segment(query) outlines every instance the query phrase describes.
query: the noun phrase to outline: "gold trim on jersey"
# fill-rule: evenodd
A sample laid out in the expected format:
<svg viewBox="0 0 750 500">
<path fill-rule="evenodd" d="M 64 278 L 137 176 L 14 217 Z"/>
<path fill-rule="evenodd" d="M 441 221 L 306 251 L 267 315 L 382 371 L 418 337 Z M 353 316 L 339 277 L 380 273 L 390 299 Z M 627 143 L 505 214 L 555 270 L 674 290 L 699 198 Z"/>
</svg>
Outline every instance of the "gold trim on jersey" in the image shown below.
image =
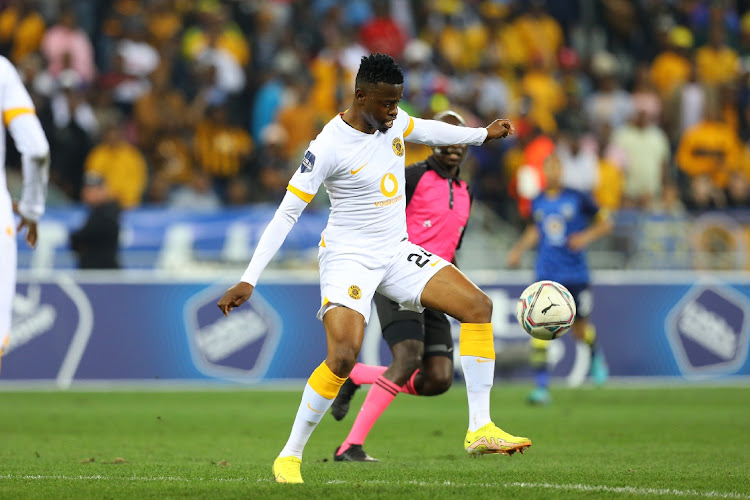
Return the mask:
<svg viewBox="0 0 750 500">
<path fill-rule="evenodd" d="M 409 124 L 406 129 L 403 135 L 405 139 L 412 131 L 414 127 L 414 119 L 411 117 L 409 117 Z"/>
<path fill-rule="evenodd" d="M 17 117 L 20 115 L 29 113 L 33 114 L 35 113 L 34 109 L 30 108 L 15 108 L 11 109 L 3 111 L 3 121 L 6 127 Z"/>
<path fill-rule="evenodd" d="M 320 246 L 324 248 L 326 247 L 325 241 L 323 236 L 321 234 L 321 239 Z"/>
<path fill-rule="evenodd" d="M 311 202 L 315 195 L 316 194 L 310 194 L 303 191 L 297 188 L 290 184 L 286 187 L 288 191 L 294 194 L 307 203 Z"/>
</svg>

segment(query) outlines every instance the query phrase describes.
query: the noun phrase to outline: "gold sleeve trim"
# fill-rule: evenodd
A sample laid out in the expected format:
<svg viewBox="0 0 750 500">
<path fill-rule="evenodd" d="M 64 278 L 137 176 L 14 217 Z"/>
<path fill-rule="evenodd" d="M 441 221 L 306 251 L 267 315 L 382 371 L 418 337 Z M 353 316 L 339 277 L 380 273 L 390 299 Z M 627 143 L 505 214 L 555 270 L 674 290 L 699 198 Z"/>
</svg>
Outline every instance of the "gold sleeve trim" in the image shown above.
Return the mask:
<svg viewBox="0 0 750 500">
<path fill-rule="evenodd" d="M 405 139 L 411 133 L 414 127 L 414 121 L 412 117 L 409 117 L 409 124 L 404 133 L 403 136 Z"/>
<path fill-rule="evenodd" d="M 288 191 L 294 194 L 307 203 L 311 202 L 315 195 L 316 194 L 309 194 L 289 184 L 287 188 Z"/>
<path fill-rule="evenodd" d="M 6 127 L 18 116 L 23 114 L 27 114 L 29 113 L 33 114 L 35 113 L 34 109 L 30 108 L 14 108 L 12 109 L 8 109 L 3 112 L 3 121 Z"/>
</svg>

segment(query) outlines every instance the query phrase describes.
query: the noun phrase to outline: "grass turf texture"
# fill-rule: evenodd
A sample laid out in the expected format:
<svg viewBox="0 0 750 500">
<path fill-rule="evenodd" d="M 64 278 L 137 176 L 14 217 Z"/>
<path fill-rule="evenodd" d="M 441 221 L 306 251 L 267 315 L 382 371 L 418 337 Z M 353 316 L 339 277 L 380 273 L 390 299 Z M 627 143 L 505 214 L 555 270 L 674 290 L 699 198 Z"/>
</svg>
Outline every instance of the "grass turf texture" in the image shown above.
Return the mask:
<svg viewBox="0 0 750 500">
<path fill-rule="evenodd" d="M 500 428 L 532 438 L 534 445 L 523 455 L 468 458 L 462 447 L 467 417 L 465 389 L 460 386 L 437 398 L 398 397 L 375 427 L 364 449 L 384 462 L 374 464 L 334 463 L 331 454 L 346 435 L 365 394 L 356 394 L 350 414 L 340 423 L 327 414 L 307 445 L 302 469 L 305 485 L 281 485 L 271 482 L 271 464 L 287 438 L 301 391 L 123 392 L 0 392 L 0 498 L 323 498 L 327 500 L 359 498 L 402 498 L 429 499 L 455 497 L 592 498 L 750 498 L 750 387 L 688 387 L 633 389 L 553 389 L 554 404 L 548 407 L 528 407 L 524 402 L 529 386 L 495 384 L 492 412 Z"/>
</svg>

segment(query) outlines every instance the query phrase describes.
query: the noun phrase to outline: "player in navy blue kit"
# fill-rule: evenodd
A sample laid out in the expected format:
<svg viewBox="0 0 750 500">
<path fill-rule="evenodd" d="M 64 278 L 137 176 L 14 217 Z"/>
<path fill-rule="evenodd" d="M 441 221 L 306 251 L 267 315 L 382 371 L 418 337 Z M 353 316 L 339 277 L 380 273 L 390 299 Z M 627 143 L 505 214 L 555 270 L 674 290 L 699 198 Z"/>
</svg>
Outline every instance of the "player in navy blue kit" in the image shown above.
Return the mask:
<svg viewBox="0 0 750 500">
<path fill-rule="evenodd" d="M 572 293 L 577 305 L 576 319 L 571 332 L 591 353 L 585 358 L 586 364 L 580 372 L 585 375 L 589 370 L 595 383 L 600 386 L 607 378 L 607 368 L 602 355 L 595 347 L 596 333 L 594 326 L 588 319 L 593 307 L 589 273 L 584 250 L 590 243 L 610 232 L 612 225 L 605 211 L 600 209 L 589 195 L 561 186 L 562 168 L 559 160 L 554 154 L 545 159 L 544 170 L 547 184 L 546 189 L 532 203 L 532 222 L 508 254 L 507 262 L 509 267 L 517 267 L 525 251 L 539 245 L 536 261 L 536 276 L 538 280 L 551 280 L 562 284 Z M 531 363 L 536 372 L 536 387 L 529 397 L 530 402 L 536 404 L 546 404 L 550 402 L 548 386 L 547 347 L 549 341 L 532 339 Z M 582 376 L 571 383 L 578 386 L 583 380 Z"/>
</svg>

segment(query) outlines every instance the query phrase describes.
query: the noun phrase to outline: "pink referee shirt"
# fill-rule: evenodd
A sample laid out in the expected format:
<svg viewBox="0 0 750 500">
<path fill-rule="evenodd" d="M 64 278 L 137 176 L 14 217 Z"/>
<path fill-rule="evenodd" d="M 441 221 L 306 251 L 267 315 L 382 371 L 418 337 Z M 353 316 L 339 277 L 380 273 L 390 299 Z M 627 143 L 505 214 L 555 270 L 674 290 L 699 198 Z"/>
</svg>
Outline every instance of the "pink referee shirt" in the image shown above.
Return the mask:
<svg viewBox="0 0 750 500">
<path fill-rule="evenodd" d="M 429 158 L 425 161 L 408 167 L 406 171 L 407 195 L 406 217 L 409 240 L 448 261 L 452 262 L 456 251 L 459 246 L 470 214 L 471 198 L 467 183 L 457 178 L 449 178 L 434 158 Z"/>
</svg>

